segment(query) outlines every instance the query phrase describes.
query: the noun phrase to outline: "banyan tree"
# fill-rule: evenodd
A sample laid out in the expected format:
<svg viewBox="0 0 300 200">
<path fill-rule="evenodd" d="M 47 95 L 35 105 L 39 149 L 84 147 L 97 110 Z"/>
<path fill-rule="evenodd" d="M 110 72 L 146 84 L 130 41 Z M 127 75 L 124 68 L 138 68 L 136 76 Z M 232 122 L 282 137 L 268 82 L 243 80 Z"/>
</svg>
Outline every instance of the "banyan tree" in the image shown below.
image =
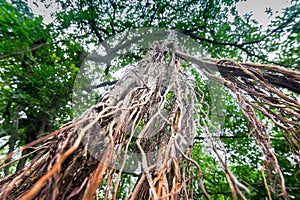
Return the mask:
<svg viewBox="0 0 300 200">
<path fill-rule="evenodd" d="M 235 100 L 235 104 L 246 120 L 248 131 L 244 136 L 251 139 L 263 156 L 257 162 L 265 189 L 270 199 L 275 196 L 290 199 L 289 192 L 286 187 L 285 178 L 271 142 L 275 138 L 270 135 L 268 125 L 271 124 L 277 128 L 289 149 L 291 158 L 295 164 L 295 168 L 299 168 L 300 98 L 300 72 L 277 66 L 249 63 L 239 63 L 229 59 L 214 60 L 200 56 L 198 45 L 175 31 L 155 31 L 148 29 L 146 30 L 123 34 L 121 38 L 103 43 L 103 55 L 93 53 L 86 56 L 86 66 L 90 67 L 81 73 L 76 89 L 83 90 L 88 85 L 92 85 L 90 89 L 97 97 L 88 97 L 90 102 L 96 102 L 88 106 L 81 101 L 84 95 L 74 94 L 74 100 L 79 116 L 57 130 L 26 145 L 6 157 L 11 158 L 18 152 L 30 149 L 35 156 L 23 169 L 2 179 L 0 195 L 2 199 L 132 199 L 210 199 L 212 194 L 206 187 L 206 180 L 211 170 L 222 170 L 232 199 L 247 199 L 254 189 L 246 182 L 237 178 L 227 158 L 228 150 L 221 139 L 224 134 L 224 126 L 226 119 L 226 100 L 228 96 Z M 97 67 L 104 63 L 107 68 L 126 60 L 126 57 L 137 57 L 137 62 L 127 64 L 119 79 L 101 84 L 91 84 L 86 77 L 97 74 Z M 198 145 L 216 161 L 216 166 L 211 167 L 210 171 L 202 169 L 206 161 L 196 161 L 191 155 L 194 145 Z M 96 90 L 105 85 L 106 91 Z M 82 113 L 81 106 L 85 109 Z"/>
</svg>

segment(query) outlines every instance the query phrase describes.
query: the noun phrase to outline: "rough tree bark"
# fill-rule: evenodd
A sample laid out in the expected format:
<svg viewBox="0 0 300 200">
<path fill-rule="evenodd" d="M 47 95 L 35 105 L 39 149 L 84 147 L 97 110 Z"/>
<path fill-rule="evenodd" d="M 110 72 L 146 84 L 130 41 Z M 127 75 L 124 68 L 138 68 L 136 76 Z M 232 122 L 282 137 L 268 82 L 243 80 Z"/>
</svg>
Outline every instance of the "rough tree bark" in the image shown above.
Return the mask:
<svg viewBox="0 0 300 200">
<path fill-rule="evenodd" d="M 200 108 L 196 109 L 195 102 L 199 104 L 204 103 L 204 94 L 200 92 L 196 93 L 193 84 L 193 80 L 189 80 L 187 75 L 183 72 L 181 62 L 190 61 L 198 66 L 198 70 L 203 72 L 206 76 L 223 84 L 234 93 L 241 109 L 247 118 L 252 137 L 261 148 L 265 156 L 265 167 L 269 180 L 266 179 L 262 170 L 269 196 L 272 189 L 267 185 L 272 185 L 273 178 L 277 173 L 280 178 L 279 182 L 283 198 L 288 199 L 283 177 L 275 155 L 270 145 L 270 137 L 256 113 L 261 112 L 283 130 L 284 136 L 298 164 L 299 136 L 300 103 L 296 100 L 282 92 L 278 86 L 299 94 L 300 82 L 300 73 L 279 67 L 257 64 L 237 63 L 231 60 L 198 59 L 179 49 L 177 45 L 169 41 L 160 41 L 153 44 L 144 59 L 138 63 L 136 68 L 130 70 L 100 102 L 93 106 L 75 120 L 65 125 L 56 131 L 21 148 L 33 148 L 39 153 L 24 169 L 1 180 L 1 199 L 95 199 L 98 186 L 102 183 L 106 184 L 106 190 L 103 199 L 117 199 L 117 193 L 123 173 L 127 173 L 126 161 L 130 156 L 138 155 L 140 162 L 130 172 L 136 172 L 140 168 L 137 181 L 127 199 L 193 199 L 192 187 L 194 178 L 198 177 L 202 195 L 209 200 L 202 178 L 203 174 L 199 165 L 189 157 L 193 142 L 195 126 L 209 135 L 211 130 L 218 131 L 209 127 L 209 112 Z M 240 183 L 229 170 L 216 149 L 216 142 L 210 137 L 210 144 L 224 169 L 228 183 L 231 189 L 233 199 L 241 198 L 246 199 L 244 192 L 250 193 L 247 187 Z M 222 76 L 212 73 L 212 68 L 217 68 Z M 111 179 L 117 175 L 114 185 Z M 200 114 L 206 117 L 199 118 Z M 129 152 L 137 152 L 134 155 Z"/>
</svg>

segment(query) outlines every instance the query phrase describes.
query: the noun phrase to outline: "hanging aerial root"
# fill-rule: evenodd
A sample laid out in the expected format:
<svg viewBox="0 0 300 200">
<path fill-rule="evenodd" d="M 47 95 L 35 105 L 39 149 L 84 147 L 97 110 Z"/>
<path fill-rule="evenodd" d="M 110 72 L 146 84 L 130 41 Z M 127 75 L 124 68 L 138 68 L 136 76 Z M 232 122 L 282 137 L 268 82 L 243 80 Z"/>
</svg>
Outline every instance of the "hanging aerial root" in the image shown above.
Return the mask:
<svg viewBox="0 0 300 200">
<path fill-rule="evenodd" d="M 215 62 L 224 78 L 215 77 L 231 90 L 235 95 L 242 111 L 248 120 L 249 129 L 256 142 L 261 148 L 266 160 L 262 170 L 266 169 L 268 173 L 270 187 L 272 192 L 275 193 L 275 185 L 272 173 L 276 173 L 279 178 L 279 183 L 281 190 L 281 194 L 285 199 L 289 199 L 285 185 L 284 177 L 279 165 L 275 154 L 272 149 L 271 143 L 271 139 L 266 126 L 264 126 L 258 117 L 257 112 L 261 113 L 276 125 L 282 129 L 282 134 L 289 146 L 295 161 L 299 163 L 299 142 L 300 118 L 298 113 L 300 112 L 300 104 L 295 97 L 299 98 L 300 74 L 299 72 L 289 70 L 274 66 L 239 63 L 229 60 L 220 60 L 222 61 L 209 60 Z M 266 187 L 270 197 L 269 187 L 267 184 Z M 263 172 L 264 182 L 267 183 Z M 281 91 L 283 88 L 287 90 L 286 92 Z M 275 76 L 273 72 L 277 72 Z"/>
<path fill-rule="evenodd" d="M 202 72 L 208 77 L 218 81 L 230 89 L 234 94 L 241 110 L 247 118 L 250 132 L 256 143 L 260 146 L 265 158 L 264 164 L 262 168 L 263 176 L 269 197 L 270 197 L 269 187 L 274 194 L 276 185 L 274 180 L 276 175 L 279 179 L 279 186 L 281 189 L 281 194 L 285 199 L 289 199 L 285 186 L 284 177 L 279 165 L 271 144 L 271 136 L 267 129 L 267 126 L 262 123 L 262 119 L 258 118 L 258 113 L 260 113 L 276 126 L 281 129 L 281 133 L 289 147 L 294 160 L 300 165 L 299 155 L 300 145 L 300 104 L 299 100 L 300 96 L 300 72 L 276 66 L 250 63 L 240 63 L 227 59 L 222 60 L 206 59 L 199 59 L 177 50 L 176 53 L 180 58 L 187 60 L 197 65 Z M 235 198 L 237 190 L 234 186 L 235 183 L 231 183 L 230 176 L 227 177 L 230 186 L 231 184 L 233 198 Z M 226 172 L 226 166 L 216 151 L 215 152 Z M 213 139 L 208 135 L 212 149 L 216 147 L 213 143 Z M 263 171 L 266 170 L 268 175 L 268 184 Z M 211 72 L 219 72 L 221 76 L 218 76 Z M 205 121 L 210 118 L 203 112 L 205 116 Z M 222 149 L 222 144 L 217 145 Z M 199 128 L 202 125 L 198 124 Z M 205 132 L 208 132 L 207 127 Z M 223 153 L 226 154 L 226 149 Z"/>
</svg>

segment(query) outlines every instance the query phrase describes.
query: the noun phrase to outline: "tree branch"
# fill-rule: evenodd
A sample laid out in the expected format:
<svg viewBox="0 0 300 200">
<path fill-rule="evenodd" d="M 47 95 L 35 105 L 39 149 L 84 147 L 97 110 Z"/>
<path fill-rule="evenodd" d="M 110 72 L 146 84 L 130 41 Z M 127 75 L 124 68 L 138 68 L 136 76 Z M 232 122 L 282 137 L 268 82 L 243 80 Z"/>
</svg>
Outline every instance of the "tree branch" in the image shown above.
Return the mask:
<svg viewBox="0 0 300 200">
<path fill-rule="evenodd" d="M 261 42 L 274 33 L 286 27 L 295 17 L 299 16 L 300 12 L 300 10 L 296 12 L 289 18 L 283 23 L 279 26 L 258 40 L 255 40 L 247 42 L 242 43 L 241 46 L 245 46 L 246 45 L 259 43 Z"/>
<path fill-rule="evenodd" d="M 92 87 L 95 88 L 100 88 L 101 87 L 114 85 L 118 80 L 113 80 L 115 81 L 106 81 Z"/>
<path fill-rule="evenodd" d="M 252 52 L 244 47 L 243 46 L 242 44 L 232 43 L 226 42 L 222 42 L 215 40 L 211 40 L 206 38 L 202 38 L 193 33 L 191 32 L 193 31 L 186 30 L 180 29 L 182 30 L 177 30 L 180 32 L 189 35 L 191 38 L 202 41 L 216 45 L 226 46 L 230 46 L 238 48 L 244 52 L 249 55 L 257 58 L 268 63 L 272 63 L 273 64 L 282 66 L 288 68 L 290 68 L 290 66 L 286 65 L 285 64 L 281 62 L 271 61 L 263 57 L 264 56 L 257 55 Z"/>
<path fill-rule="evenodd" d="M 33 45 L 28 49 L 23 49 L 19 51 L 10 53 L 11 54 L 4 54 L 0 55 L 0 59 L 4 59 L 8 57 L 19 55 L 24 54 L 24 53 L 33 51 L 45 46 L 47 46 L 50 44 L 48 43 L 42 43 Z"/>
<path fill-rule="evenodd" d="M 221 135 L 219 136 L 215 136 L 203 137 L 197 136 L 193 139 L 198 140 L 204 140 L 210 138 L 208 137 L 214 138 L 229 139 L 245 138 L 249 138 L 249 137 L 248 135 L 238 136 L 231 136 Z"/>
<path fill-rule="evenodd" d="M 261 77 L 265 79 L 270 83 L 275 86 L 285 88 L 296 93 L 300 94 L 300 79 L 297 77 L 300 77 L 300 73 L 296 71 L 284 69 L 281 68 L 276 66 L 269 66 L 268 67 L 274 69 L 270 72 L 264 72 L 264 71 L 261 73 Z M 175 53 L 181 58 L 189 61 L 208 71 L 214 70 L 218 70 L 224 78 L 225 77 L 231 76 L 238 77 L 236 76 L 250 78 L 249 75 L 245 74 L 240 68 L 236 68 L 232 66 L 223 64 L 220 64 L 206 60 L 197 58 L 186 54 L 182 52 L 176 51 Z M 283 73 L 283 75 L 275 74 L 272 73 L 275 72 Z M 242 65 L 251 65 L 249 64 L 245 64 L 245 63 Z M 263 66 L 267 67 L 267 65 L 260 65 Z M 292 73 L 295 76 L 291 76 Z"/>
</svg>

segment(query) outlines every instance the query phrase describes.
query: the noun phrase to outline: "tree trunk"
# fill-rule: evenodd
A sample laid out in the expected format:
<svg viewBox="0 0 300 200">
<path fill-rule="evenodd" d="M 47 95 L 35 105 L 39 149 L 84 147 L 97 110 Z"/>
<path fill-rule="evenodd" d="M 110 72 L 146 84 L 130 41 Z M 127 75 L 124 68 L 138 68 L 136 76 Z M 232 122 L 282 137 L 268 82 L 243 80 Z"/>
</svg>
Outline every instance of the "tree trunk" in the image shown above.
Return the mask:
<svg viewBox="0 0 300 200">
<path fill-rule="evenodd" d="M 258 102 L 266 102 L 272 97 L 271 93 L 275 93 L 280 96 L 282 102 L 290 105 L 289 112 L 299 113 L 299 102 L 295 101 L 283 94 L 273 89 L 271 83 L 280 84 L 275 81 L 276 77 L 272 75 L 272 70 L 287 75 L 287 71 L 280 68 L 269 68 L 264 65 L 254 66 L 227 61 L 219 62 L 212 60 L 202 60 L 191 57 L 179 50 L 174 44 L 165 41 L 154 43 L 145 58 L 137 64 L 136 68 L 130 70 L 100 102 L 93 106 L 75 120 L 67 124 L 51 134 L 23 147 L 25 149 L 40 144 L 35 147 L 39 152 L 29 165 L 22 170 L 6 177 L 0 181 L 2 199 L 96 199 L 96 191 L 100 184 L 104 187 L 104 199 L 118 199 L 118 189 L 124 173 L 138 174 L 138 178 L 127 199 L 193 199 L 192 184 L 191 177 L 196 180 L 202 194 L 206 199 L 210 199 L 204 187 L 200 166 L 189 157 L 195 131 L 195 102 L 204 103 L 204 96 L 191 87 L 193 80 L 189 80 L 183 70 L 181 64 L 182 60 L 188 60 L 197 64 L 208 77 L 218 80 L 234 92 L 243 112 L 247 118 L 252 135 L 266 156 L 266 168 L 275 169 L 277 174 L 282 175 L 275 156 L 272 152 L 268 135 L 254 112 L 254 108 L 258 109 L 267 116 L 280 119 L 280 113 L 272 116 L 265 113 L 268 108 L 263 106 L 259 108 L 242 94 L 241 90 L 246 91 Z M 234 199 L 238 196 L 245 200 L 244 194 L 240 190 L 250 191 L 234 177 L 221 158 L 211 137 L 208 142 L 223 168 Z M 208 133 L 212 130 L 216 131 L 208 118 L 209 112 L 198 108 L 197 126 Z M 296 138 L 291 138 L 291 149 L 296 151 L 298 147 L 295 143 L 297 139 L 295 133 L 299 133 L 299 123 L 293 125 L 294 128 L 286 129 L 290 122 L 285 121 L 285 126 L 280 124 L 281 128 L 292 134 Z M 269 96 L 263 96 L 256 88 L 256 83 L 270 90 Z M 261 69 L 267 71 L 272 78 L 272 82 L 268 84 L 260 79 L 265 79 L 264 73 L 260 73 Z M 224 77 L 219 77 L 211 73 L 211 66 L 218 67 Z M 280 182 L 283 195 L 288 200 L 284 185 L 284 181 L 281 177 Z M 297 77 L 293 80 L 299 81 L 300 73 L 288 74 Z M 243 79 L 236 79 L 239 75 Z"/>
<path fill-rule="evenodd" d="M 93 199 L 97 188 L 104 179 L 108 179 L 113 175 L 112 171 L 117 170 L 119 178 L 111 195 L 117 200 L 116 192 L 122 173 L 135 172 L 140 168 L 140 177 L 130 195 L 130 199 L 146 199 L 151 197 L 156 199 L 169 194 L 171 199 L 178 199 L 180 195 L 180 185 L 186 181 L 180 170 L 180 163 L 189 161 L 187 151 L 191 147 L 194 135 L 193 114 L 193 104 L 195 96 L 184 75 L 181 71 L 180 61 L 170 51 L 165 42 L 154 44 L 146 57 L 122 79 L 118 81 L 114 89 L 100 102 L 88 110 L 79 118 L 40 140 L 43 144 L 38 146 L 40 152 L 30 164 L 21 171 L 7 177 L 1 181 L 1 197 L 12 199 Z M 134 157 L 140 158 L 136 166 L 132 169 L 125 165 L 126 158 L 132 161 Z M 166 63 L 166 54 L 170 56 Z M 203 186 L 201 192 L 206 193 Z"/>
</svg>

